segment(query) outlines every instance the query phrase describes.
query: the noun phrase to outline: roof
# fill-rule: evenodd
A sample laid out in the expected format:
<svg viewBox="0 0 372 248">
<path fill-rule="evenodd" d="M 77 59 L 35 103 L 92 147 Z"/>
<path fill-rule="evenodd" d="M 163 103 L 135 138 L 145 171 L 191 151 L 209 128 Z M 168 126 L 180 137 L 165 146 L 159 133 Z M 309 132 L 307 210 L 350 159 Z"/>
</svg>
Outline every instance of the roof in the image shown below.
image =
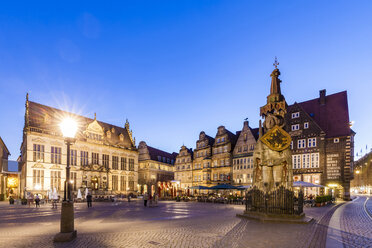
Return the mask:
<svg viewBox="0 0 372 248">
<path fill-rule="evenodd" d="M 257 141 L 259 137 L 259 128 L 250 128 L 252 134 Z"/>
<path fill-rule="evenodd" d="M 165 157 L 165 158 L 169 158 L 171 160 L 175 160 L 178 154 L 174 152 L 172 154 L 161 150 L 147 145 L 147 148 L 149 152 L 151 160 L 159 161 L 158 158 L 158 156 Z"/>
<path fill-rule="evenodd" d="M 347 96 L 347 91 L 343 91 L 341 92 L 326 96 L 325 104 L 320 104 L 319 97 L 308 101 L 297 103 L 302 107 L 304 111 L 308 113 L 311 118 L 315 121 L 326 134 L 327 137 L 347 136 L 352 134 L 352 131 L 350 127 Z M 289 110 L 294 107 L 296 103 L 289 106 L 288 109 Z"/>
<path fill-rule="evenodd" d="M 110 124 L 86 117 L 65 111 L 41 104 L 36 102 L 28 101 L 28 122 L 26 119 L 26 125 L 24 126 L 39 128 L 52 134 L 57 135 L 61 135 L 60 131 L 58 126 L 61 120 L 65 116 L 71 116 L 77 120 L 79 127 L 79 129 L 76 135 L 76 139 L 84 139 L 83 131 L 85 131 L 89 124 L 93 123 L 96 120 L 98 124 L 102 127 L 105 134 L 103 138 L 103 141 L 110 144 L 110 145 L 119 146 L 127 148 L 131 148 L 135 147 L 134 141 L 132 139 L 131 132 L 129 129 L 129 123 L 127 122 L 125 127 L 121 127 Z M 110 137 L 106 136 L 106 132 L 110 130 L 111 133 Z M 124 137 L 123 141 L 120 140 L 120 135 L 121 133 Z M 113 134 L 111 131 L 113 128 L 115 131 Z"/>
<path fill-rule="evenodd" d="M 1 137 L 0 135 L 0 145 L 2 145 L 2 146 L 5 150 L 7 153 L 9 157 L 10 153 L 7 147 Z"/>
</svg>

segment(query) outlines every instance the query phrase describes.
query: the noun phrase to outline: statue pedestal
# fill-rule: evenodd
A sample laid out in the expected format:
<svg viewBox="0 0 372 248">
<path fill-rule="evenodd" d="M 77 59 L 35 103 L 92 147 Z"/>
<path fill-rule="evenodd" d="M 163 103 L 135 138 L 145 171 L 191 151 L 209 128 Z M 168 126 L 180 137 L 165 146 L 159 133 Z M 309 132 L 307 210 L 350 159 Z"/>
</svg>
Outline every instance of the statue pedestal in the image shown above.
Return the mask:
<svg viewBox="0 0 372 248">
<path fill-rule="evenodd" d="M 304 213 L 303 213 L 299 215 L 279 214 L 263 213 L 250 211 L 246 211 L 242 214 L 237 214 L 237 217 L 250 219 L 258 221 L 265 223 L 280 223 L 301 224 L 306 224 L 310 223 L 315 219 L 308 217 L 306 217 Z"/>
</svg>

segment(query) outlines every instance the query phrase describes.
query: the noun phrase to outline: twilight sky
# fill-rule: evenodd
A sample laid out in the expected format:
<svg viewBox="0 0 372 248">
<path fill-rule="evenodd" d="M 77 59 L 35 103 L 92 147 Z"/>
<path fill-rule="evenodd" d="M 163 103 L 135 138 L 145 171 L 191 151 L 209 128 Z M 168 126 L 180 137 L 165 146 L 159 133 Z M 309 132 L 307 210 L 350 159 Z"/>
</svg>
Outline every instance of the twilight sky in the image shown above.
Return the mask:
<svg viewBox="0 0 372 248">
<path fill-rule="evenodd" d="M 249 117 L 251 127 L 258 127 L 259 107 L 265 104 L 270 88 L 270 76 L 275 55 L 280 63 L 282 90 L 288 103 L 299 102 L 318 97 L 320 89 L 326 89 L 328 94 L 348 90 L 350 119 L 355 121 L 353 128 L 356 133 L 356 152 L 372 149 L 372 137 L 370 112 L 372 108 L 371 91 L 372 30 L 372 0 L 356 1 L 216 1 L 132 1 L 60 1 L 59 6 L 53 1 L 10 1 L 0 3 L 0 134 L 12 154 L 11 159 L 18 158 L 24 122 L 25 96 L 28 91 L 32 101 L 74 112 L 93 118 L 95 111 L 99 120 L 123 127 L 127 117 L 137 141 L 144 140 L 150 145 L 170 152 L 178 151 L 182 144 L 194 148 L 200 131 L 204 131 L 211 136 L 215 136 L 218 126 L 223 125 L 234 133 L 242 128 L 244 118 Z"/>
</svg>

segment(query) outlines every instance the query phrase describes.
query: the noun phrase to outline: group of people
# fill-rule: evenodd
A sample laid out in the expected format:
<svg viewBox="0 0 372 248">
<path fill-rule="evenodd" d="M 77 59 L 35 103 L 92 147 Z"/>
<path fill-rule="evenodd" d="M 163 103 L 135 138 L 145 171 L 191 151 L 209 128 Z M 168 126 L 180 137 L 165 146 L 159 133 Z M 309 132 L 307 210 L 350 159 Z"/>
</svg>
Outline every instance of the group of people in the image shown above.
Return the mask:
<svg viewBox="0 0 372 248">
<path fill-rule="evenodd" d="M 152 195 L 150 195 L 146 192 L 143 196 L 144 202 L 144 206 L 147 207 L 147 203 L 149 199 L 151 203 L 151 206 L 157 206 L 158 199 L 158 195 L 155 193 Z"/>
</svg>

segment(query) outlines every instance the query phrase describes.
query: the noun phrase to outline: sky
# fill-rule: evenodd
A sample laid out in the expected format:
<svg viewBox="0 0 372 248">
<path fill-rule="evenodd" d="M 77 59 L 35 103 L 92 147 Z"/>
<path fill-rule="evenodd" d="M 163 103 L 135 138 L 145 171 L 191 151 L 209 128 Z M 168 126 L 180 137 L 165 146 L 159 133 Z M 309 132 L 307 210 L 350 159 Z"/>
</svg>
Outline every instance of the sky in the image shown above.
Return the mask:
<svg viewBox="0 0 372 248">
<path fill-rule="evenodd" d="M 96 112 L 98 120 L 123 127 L 127 117 L 137 142 L 144 140 L 148 145 L 170 152 L 178 152 L 182 144 L 193 148 L 201 130 L 214 138 L 218 126 L 223 125 L 232 132 L 241 130 L 244 119 L 249 118 L 250 127 L 258 127 L 259 107 L 265 105 L 270 89 L 270 75 L 276 55 L 278 59 L 282 82 L 282 92 L 289 104 L 317 98 L 321 89 L 327 89 L 327 95 L 347 90 L 350 118 L 354 123 L 353 129 L 356 133 L 355 150 L 360 154 L 372 149 L 372 133 L 370 128 L 371 88 L 372 30 L 372 1 L 297 1 L 199 1 L 135 1 L 3 1 L 0 5 L 0 135 L 9 149 L 13 160 L 19 156 L 24 122 L 25 96 L 28 91 L 30 100 L 93 118 Z"/>
</svg>

